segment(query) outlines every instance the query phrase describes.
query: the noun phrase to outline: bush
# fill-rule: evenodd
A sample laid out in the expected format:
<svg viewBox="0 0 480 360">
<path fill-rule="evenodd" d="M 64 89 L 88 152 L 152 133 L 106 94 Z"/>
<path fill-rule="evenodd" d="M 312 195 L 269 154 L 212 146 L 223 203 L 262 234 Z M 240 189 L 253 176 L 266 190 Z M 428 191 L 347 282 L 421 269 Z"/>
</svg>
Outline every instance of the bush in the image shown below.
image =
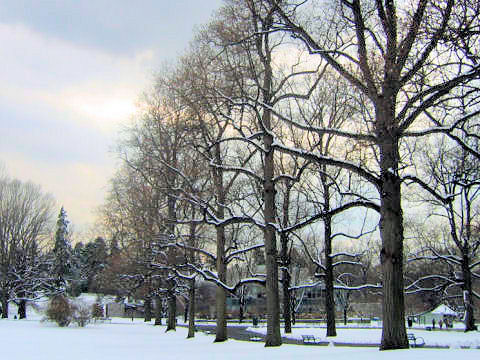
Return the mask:
<svg viewBox="0 0 480 360">
<path fill-rule="evenodd" d="M 103 308 L 101 304 L 97 302 L 92 305 L 92 311 L 91 309 L 92 315 L 92 317 L 95 319 L 102 318 L 104 317 L 104 313 Z"/>
<path fill-rule="evenodd" d="M 84 327 L 90 322 L 92 315 L 91 311 L 89 307 L 86 303 L 82 302 L 76 302 L 78 303 L 73 306 L 74 309 L 73 314 L 73 319 L 78 326 L 83 327 Z"/>
<path fill-rule="evenodd" d="M 73 319 L 74 309 L 68 298 L 63 295 L 55 295 L 50 301 L 47 308 L 46 312 L 46 316 L 48 320 L 56 322 L 60 327 L 65 327 L 69 325 Z"/>
</svg>

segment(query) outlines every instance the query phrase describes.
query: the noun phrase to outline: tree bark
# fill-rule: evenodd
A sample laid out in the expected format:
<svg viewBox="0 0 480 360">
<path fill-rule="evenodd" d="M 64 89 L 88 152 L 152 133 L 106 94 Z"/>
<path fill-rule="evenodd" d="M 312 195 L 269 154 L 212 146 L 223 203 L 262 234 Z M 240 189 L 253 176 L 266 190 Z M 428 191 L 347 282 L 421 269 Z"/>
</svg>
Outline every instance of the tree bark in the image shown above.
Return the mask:
<svg viewBox="0 0 480 360">
<path fill-rule="evenodd" d="M 149 292 L 145 295 L 144 304 L 144 321 L 146 322 L 150 322 L 152 319 L 152 300 L 150 292 Z"/>
<path fill-rule="evenodd" d="M 221 287 L 217 285 L 216 294 L 216 333 L 215 342 L 222 342 L 228 339 L 226 312 L 226 291 Z M 225 227 L 222 225 L 216 227 L 216 269 L 218 278 L 222 283 L 226 283 L 227 273 L 227 267 L 225 261 L 225 249 L 226 245 L 225 236 Z M 214 186 L 215 186 L 218 204 L 216 212 L 217 219 L 223 219 L 225 215 L 224 210 L 224 206 L 226 199 L 223 181 L 223 173 L 221 168 L 213 169 Z M 217 143 L 215 147 L 215 159 L 217 164 L 222 164 L 220 144 Z"/>
<path fill-rule="evenodd" d="M 168 312 L 167 325 L 166 332 L 173 330 L 174 332 L 176 329 L 176 303 L 175 286 L 173 278 L 168 280 L 167 294 Z"/>
<path fill-rule="evenodd" d="M 281 233 L 281 249 L 282 271 L 282 280 L 283 302 L 283 307 L 284 329 L 285 333 L 292 333 L 291 308 L 292 310 L 291 301 L 291 294 L 289 289 L 291 282 L 291 278 L 289 270 L 289 265 L 290 261 L 288 253 L 288 235 L 285 233 Z M 284 216 L 286 215 L 284 212 Z"/>
<path fill-rule="evenodd" d="M 280 346 L 282 342 L 280 330 L 280 311 L 279 300 L 278 271 L 276 239 L 276 230 L 273 224 L 276 222 L 275 215 L 275 188 L 273 179 L 274 175 L 274 160 L 273 155 L 274 151 L 271 147 L 273 140 L 271 135 L 266 135 L 264 138 L 266 152 L 264 164 L 264 217 L 266 226 L 264 230 L 266 273 L 267 323 L 267 332 L 265 342 L 265 346 Z M 263 122 L 269 130 L 270 124 L 271 111 L 264 110 Z"/>
<path fill-rule="evenodd" d="M 216 294 L 216 335 L 215 342 L 222 342 L 228 339 L 227 327 L 226 310 L 226 291 L 221 287 L 217 285 Z M 221 226 L 217 228 L 217 263 L 216 263 L 218 278 L 221 282 L 226 283 L 226 267 L 224 254 L 225 250 L 225 233 L 224 228 L 225 227 Z"/>
<path fill-rule="evenodd" d="M 239 300 L 239 322 L 240 324 L 243 323 L 244 318 L 244 314 L 245 300 L 243 295 L 242 295 Z"/>
<path fill-rule="evenodd" d="M 156 295 L 155 298 L 155 320 L 154 324 L 155 326 L 162 325 L 162 317 L 163 311 L 162 306 L 163 308 L 162 300 L 159 295 Z"/>
<path fill-rule="evenodd" d="M 290 267 L 291 261 L 288 247 L 289 243 L 289 237 L 286 232 L 282 232 L 280 236 L 281 250 L 282 280 L 283 302 L 283 309 L 284 329 L 285 333 L 292 333 L 291 308 L 292 310 L 291 301 L 291 295 L 290 288 L 291 282 Z M 289 181 L 287 185 L 283 201 L 283 214 L 282 225 L 283 229 L 287 228 L 289 223 L 290 197 L 292 185 Z"/>
<path fill-rule="evenodd" d="M 394 130 L 394 105 L 392 101 L 390 106 L 386 103 L 381 104 L 377 114 L 378 134 L 380 153 L 381 183 L 380 197 L 381 201 L 380 218 L 380 233 L 382 241 L 382 247 L 380 255 L 380 259 L 383 277 L 383 300 L 382 309 L 383 319 L 382 338 L 380 348 L 381 350 L 409 348 L 406 332 L 405 321 L 404 286 L 403 273 L 403 216 L 401 204 L 401 183 L 398 173 L 399 156 L 398 137 Z"/>
<path fill-rule="evenodd" d="M 191 338 L 195 337 L 195 309 L 196 305 L 195 300 L 195 279 L 190 280 L 189 297 L 188 319 L 188 331 L 187 338 Z"/>
<path fill-rule="evenodd" d="M 8 312 L 9 300 L 7 294 L 4 292 L 2 295 L 1 304 L 2 302 L 2 318 L 8 318 Z"/>
<path fill-rule="evenodd" d="M 261 122 L 258 127 L 263 130 L 263 138 L 265 154 L 264 159 L 263 179 L 264 183 L 263 189 L 264 203 L 264 218 L 265 224 L 264 233 L 266 272 L 267 329 L 265 344 L 266 347 L 275 346 L 280 346 L 282 342 L 280 330 L 280 312 L 279 295 L 278 272 L 278 256 L 276 240 L 276 207 L 275 198 L 276 192 L 274 179 L 275 171 L 274 148 L 272 147 L 273 141 L 273 137 L 270 132 L 272 131 L 272 119 L 271 102 L 273 95 L 273 76 L 272 61 L 271 57 L 272 53 L 269 42 L 268 30 L 257 43 L 257 51 L 262 62 L 264 69 L 263 81 L 261 89 L 263 103 L 267 105 L 263 107 Z M 270 13 L 262 24 L 262 30 L 268 29 L 273 20 Z"/>
<path fill-rule="evenodd" d="M 177 312 L 175 288 L 176 288 L 176 282 L 173 278 L 167 279 L 167 294 L 168 310 L 167 327 L 166 331 L 176 330 L 176 312 Z M 169 222 L 169 236 L 175 238 L 175 227 L 177 218 L 176 213 L 176 199 L 174 195 L 169 195 L 168 198 L 167 203 Z M 169 248 L 168 255 L 170 266 L 176 266 L 176 253 L 174 248 Z M 172 190 L 173 189 L 175 182 L 176 175 L 174 173 L 170 182 Z M 172 163 L 176 166 L 176 154 L 174 154 L 175 159 Z M 173 277 L 173 274 L 168 275 Z"/>
<path fill-rule="evenodd" d="M 19 304 L 18 311 L 19 319 L 25 319 L 27 318 L 26 311 L 26 300 L 21 299 Z"/>
<path fill-rule="evenodd" d="M 332 253 L 331 224 L 332 220 L 330 216 L 327 216 L 324 220 L 324 231 L 325 253 L 324 255 L 325 259 L 325 303 L 327 322 L 327 332 L 326 336 L 331 337 L 336 336 L 335 310 L 334 291 L 334 277 L 333 270 Z"/>
<path fill-rule="evenodd" d="M 474 316 L 474 308 L 472 292 L 472 276 L 470 268 L 469 255 L 469 250 L 468 246 L 464 246 L 464 253 L 462 259 L 462 266 L 463 284 L 462 288 L 463 292 L 463 300 L 465 311 L 464 320 L 465 328 L 465 332 L 472 331 L 476 330 Z"/>
</svg>

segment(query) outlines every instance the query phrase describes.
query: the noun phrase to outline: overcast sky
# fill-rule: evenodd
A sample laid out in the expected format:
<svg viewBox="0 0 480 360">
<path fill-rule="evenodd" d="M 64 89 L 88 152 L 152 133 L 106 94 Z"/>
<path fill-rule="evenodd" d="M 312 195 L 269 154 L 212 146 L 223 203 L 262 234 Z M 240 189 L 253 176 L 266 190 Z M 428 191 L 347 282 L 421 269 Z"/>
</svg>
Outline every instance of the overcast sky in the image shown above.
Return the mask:
<svg viewBox="0 0 480 360">
<path fill-rule="evenodd" d="M 221 5 L 220 0 L 0 0 L 0 160 L 9 176 L 39 184 L 44 191 L 52 193 L 60 206 L 64 205 L 71 221 L 78 228 L 83 228 L 94 221 L 94 209 L 102 203 L 108 181 L 114 170 L 114 157 L 110 151 L 122 123 L 126 122 L 135 111 L 135 104 L 139 96 L 152 80 L 152 75 L 165 61 L 172 60 L 185 49 L 192 37 L 194 27 L 207 23 L 213 11 Z"/>
</svg>

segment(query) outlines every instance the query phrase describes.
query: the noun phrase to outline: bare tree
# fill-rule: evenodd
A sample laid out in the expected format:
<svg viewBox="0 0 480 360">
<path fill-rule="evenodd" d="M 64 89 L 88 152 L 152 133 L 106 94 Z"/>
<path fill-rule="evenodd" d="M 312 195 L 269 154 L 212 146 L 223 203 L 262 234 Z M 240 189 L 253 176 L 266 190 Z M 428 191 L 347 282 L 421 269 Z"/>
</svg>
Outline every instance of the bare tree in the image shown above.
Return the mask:
<svg viewBox="0 0 480 360">
<path fill-rule="evenodd" d="M 447 132 L 469 117 L 453 111 L 441 124 L 431 122 L 434 129 L 428 126 L 428 113 L 435 114 L 435 106 L 446 101 L 455 101 L 454 89 L 469 83 L 478 77 L 480 67 L 471 58 L 458 56 L 456 43 L 445 39 L 449 27 L 455 19 L 452 15 L 455 2 L 451 0 L 440 4 L 434 1 L 423 0 L 412 6 L 405 4 L 396 4 L 393 0 L 364 2 L 343 0 L 333 1 L 322 7 L 312 1 L 290 1 L 264 0 L 275 9 L 278 22 L 273 25 L 275 29 L 293 34 L 313 56 L 317 56 L 327 63 L 359 92 L 367 101 L 365 111 L 370 115 L 364 127 L 352 133 L 351 129 L 316 129 L 320 132 L 329 132 L 370 145 L 379 164 L 377 169 L 320 156 L 314 156 L 280 145 L 276 149 L 344 168 L 356 173 L 372 184 L 378 192 L 380 200 L 380 229 L 382 244 L 380 255 L 383 272 L 383 325 L 381 349 L 408 348 L 404 318 L 403 269 L 403 221 L 401 201 L 402 168 L 406 165 L 401 152 L 402 141 L 409 137 L 427 136 L 436 132 Z M 329 14 L 315 18 L 323 32 L 316 32 L 308 28 L 309 16 L 317 10 Z M 472 41 L 479 36 L 475 33 L 470 35 Z M 478 24 L 478 14 L 471 19 Z"/>
<path fill-rule="evenodd" d="M 39 187 L 31 183 L 22 183 L 20 180 L 0 179 L 0 283 L 2 314 L 3 319 L 8 317 L 8 305 L 11 300 L 18 300 L 20 304 L 20 318 L 26 317 L 25 302 L 29 299 L 36 298 L 42 290 L 48 290 L 47 285 L 51 286 L 52 278 L 47 276 L 42 270 L 46 268 L 46 263 L 42 261 L 40 246 L 49 233 L 52 219 L 53 201 L 51 196 L 43 193 Z"/>
<path fill-rule="evenodd" d="M 445 262 L 453 267 L 449 277 L 443 277 L 444 281 L 448 279 L 447 283 L 461 287 L 464 311 L 465 331 L 471 331 L 475 329 L 474 318 L 474 297 L 480 297 L 473 290 L 473 281 L 479 276 L 473 270 L 480 265 L 478 258 L 478 251 L 480 244 L 480 240 L 474 228 L 478 223 L 480 192 L 480 174 L 475 156 L 463 148 L 450 142 L 444 136 L 435 147 L 437 151 L 432 151 L 431 146 L 423 154 L 426 176 L 429 180 L 430 195 L 424 200 L 434 207 L 433 215 L 445 220 L 448 224 L 451 243 L 443 248 L 436 244 L 425 246 L 415 255 L 414 259 L 427 259 Z M 478 152 L 478 140 L 473 141 L 465 139 L 461 141 Z M 431 196 L 433 190 L 438 196 Z"/>
</svg>

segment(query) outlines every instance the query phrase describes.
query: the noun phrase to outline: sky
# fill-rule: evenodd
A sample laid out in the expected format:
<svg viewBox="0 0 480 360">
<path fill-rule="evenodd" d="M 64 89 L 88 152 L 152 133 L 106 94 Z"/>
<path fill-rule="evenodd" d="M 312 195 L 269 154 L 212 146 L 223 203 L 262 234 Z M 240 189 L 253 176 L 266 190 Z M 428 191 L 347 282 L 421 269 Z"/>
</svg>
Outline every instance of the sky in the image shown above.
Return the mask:
<svg viewBox="0 0 480 360">
<path fill-rule="evenodd" d="M 166 62 L 174 61 L 189 44 L 195 28 L 208 22 L 214 10 L 221 6 L 221 0 L 0 0 L 0 162 L 10 177 L 39 184 L 45 192 L 51 193 L 56 199 L 58 208 L 63 205 L 73 226 L 78 229 L 86 228 L 94 222 L 96 208 L 102 203 L 106 193 L 109 178 L 113 175 L 116 161 L 112 150 L 123 124 L 127 124 L 134 116 L 140 95 L 152 82 L 154 74 Z"/>
</svg>

